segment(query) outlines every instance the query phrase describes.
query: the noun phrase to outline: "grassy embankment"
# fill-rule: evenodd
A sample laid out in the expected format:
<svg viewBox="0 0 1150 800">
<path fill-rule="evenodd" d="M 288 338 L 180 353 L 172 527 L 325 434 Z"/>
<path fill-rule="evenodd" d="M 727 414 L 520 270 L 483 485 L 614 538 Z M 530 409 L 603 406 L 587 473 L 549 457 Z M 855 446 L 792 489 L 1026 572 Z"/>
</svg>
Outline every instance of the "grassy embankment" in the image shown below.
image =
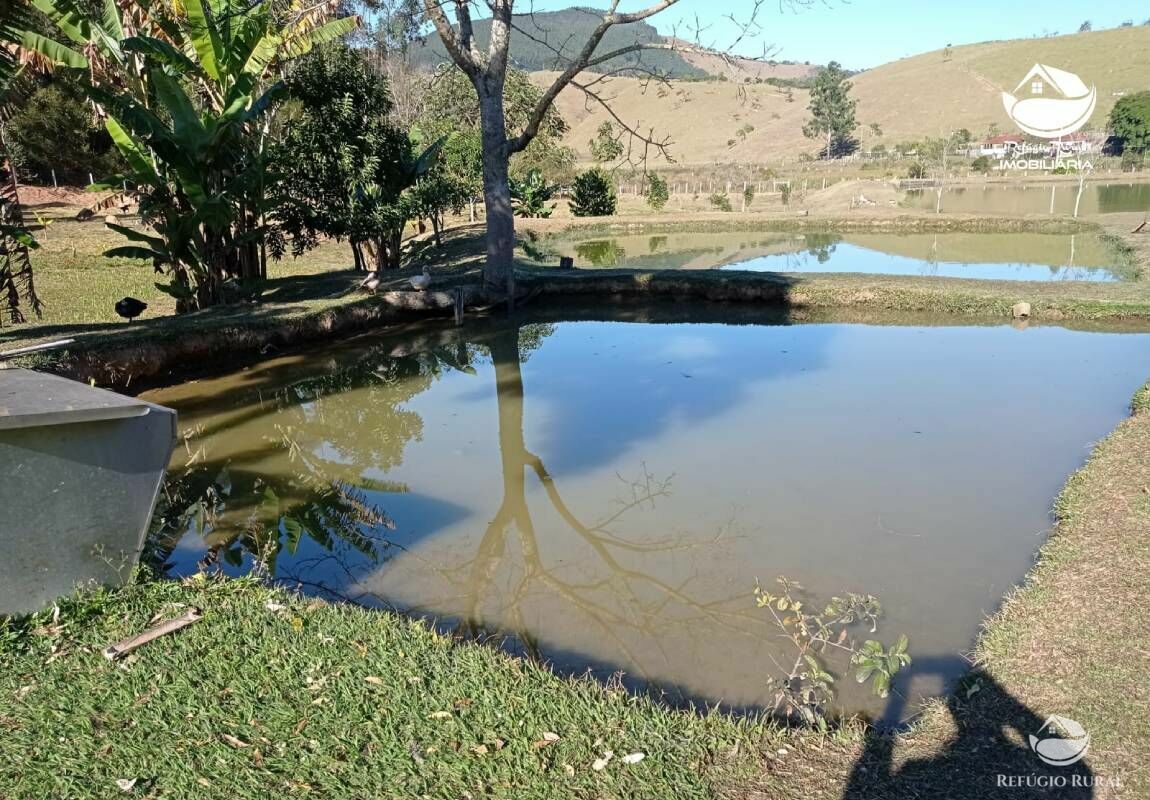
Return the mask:
<svg viewBox="0 0 1150 800">
<path fill-rule="evenodd" d="M 1142 613 L 1150 584 L 1150 460 L 1150 390 L 1147 385 L 1133 401 L 1134 414 L 1106 439 L 1064 489 L 1055 507 L 1061 520 L 1030 575 L 988 622 L 975 652 L 976 666 L 952 698 L 929 705 L 911 732 L 887 736 L 852 725 L 827 734 L 782 730 L 765 721 L 674 711 L 587 680 L 565 680 L 485 646 L 452 641 L 395 615 L 310 601 L 242 580 L 195 579 L 140 583 L 121 590 L 81 594 L 61 604 L 60 611 L 0 624 L 0 797 L 13 798 L 316 796 L 320 797 L 811 798 L 999 797 L 998 774 L 1076 776 L 1099 781 L 1093 797 L 1149 797 L 1150 723 L 1143 713 L 1150 670 L 1150 633 Z M 1025 741 L 1051 712 L 1081 721 L 1093 737 L 1088 757 L 1071 771 L 1041 767 Z M 109 663 L 100 652 L 105 645 L 190 606 L 202 608 L 205 618 L 191 628 L 151 643 L 121 663 Z M 1021 791 L 1023 797 L 1073 795 Z M 633 753 L 645 754 L 639 763 L 623 763 Z M 611 752 L 604 769 L 593 766 Z"/>
<path fill-rule="evenodd" d="M 482 239 L 476 226 L 450 230 L 443 248 L 426 250 L 413 264 L 413 271 L 427 263 L 436 274 L 436 291 L 421 296 L 408 290 L 405 273 L 392 277 L 375 298 L 355 291 L 360 276 L 347 268 L 347 250 L 332 242 L 300 261 L 273 265 L 273 276 L 260 305 L 227 307 L 181 317 L 172 316 L 172 301 L 152 286 L 156 277 L 149 266 L 101 258 L 112 237 L 99 223 L 62 223 L 49 229 L 36 259 L 38 286 L 47 305 L 43 321 L 0 329 L 0 350 L 65 338 L 77 339 L 74 344 L 18 362 L 107 385 L 124 386 L 133 380 L 182 369 L 191 363 L 226 357 L 243 357 L 416 315 L 451 314 L 453 285 L 476 284 L 482 259 Z M 834 309 L 934 312 L 1003 317 L 1020 299 L 1031 303 L 1035 320 L 1150 320 L 1150 280 L 1105 284 L 999 281 L 838 274 L 791 276 L 699 270 L 657 271 L 580 270 L 568 274 L 533 262 L 524 251 L 520 259 L 520 286 L 532 292 L 563 297 L 591 296 L 640 299 L 664 297 L 765 302 L 785 306 L 799 315 Z M 679 228 L 719 230 L 901 232 L 1062 232 L 1097 229 L 1097 225 L 1062 219 L 911 215 L 891 212 L 870 215 L 802 218 L 767 214 L 697 214 L 688 220 L 641 216 L 583 223 L 563 220 L 524 221 L 520 226 L 525 237 L 558 234 L 578 226 L 583 232 L 642 231 L 657 232 Z M 150 304 L 143 318 L 132 324 L 117 321 L 111 306 L 123 295 L 134 295 Z M 1141 252 L 1126 256 L 1138 270 L 1150 255 Z M 1116 236 L 1130 230 L 1124 221 L 1107 223 Z"/>
</svg>

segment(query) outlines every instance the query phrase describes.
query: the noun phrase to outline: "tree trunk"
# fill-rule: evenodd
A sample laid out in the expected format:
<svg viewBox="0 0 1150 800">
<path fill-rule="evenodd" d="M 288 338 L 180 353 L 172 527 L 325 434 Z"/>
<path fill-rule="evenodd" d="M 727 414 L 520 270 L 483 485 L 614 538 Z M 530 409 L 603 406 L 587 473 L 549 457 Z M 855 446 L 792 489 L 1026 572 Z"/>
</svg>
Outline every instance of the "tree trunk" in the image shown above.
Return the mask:
<svg viewBox="0 0 1150 800">
<path fill-rule="evenodd" d="M 514 220 L 509 183 L 509 158 L 502 92 L 502 85 L 488 88 L 481 78 L 478 82 L 482 130 L 484 202 L 486 214 L 487 260 L 484 269 L 484 283 L 492 289 L 511 290 L 510 282 L 513 278 Z"/>
</svg>

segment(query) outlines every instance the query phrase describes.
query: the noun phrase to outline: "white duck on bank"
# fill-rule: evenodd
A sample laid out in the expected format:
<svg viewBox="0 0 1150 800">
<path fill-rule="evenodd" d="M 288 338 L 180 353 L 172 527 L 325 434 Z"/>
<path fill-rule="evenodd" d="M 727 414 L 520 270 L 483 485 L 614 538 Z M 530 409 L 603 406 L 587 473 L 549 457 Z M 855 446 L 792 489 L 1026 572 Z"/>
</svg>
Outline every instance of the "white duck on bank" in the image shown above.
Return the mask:
<svg viewBox="0 0 1150 800">
<path fill-rule="evenodd" d="M 371 271 L 361 283 L 358 288 L 362 290 L 370 292 L 374 294 L 379 287 L 381 283 L 377 272 Z"/>
<path fill-rule="evenodd" d="M 425 291 L 431 286 L 431 275 L 428 268 L 425 265 L 421 275 L 410 277 L 409 281 L 412 287 L 418 291 Z"/>
</svg>

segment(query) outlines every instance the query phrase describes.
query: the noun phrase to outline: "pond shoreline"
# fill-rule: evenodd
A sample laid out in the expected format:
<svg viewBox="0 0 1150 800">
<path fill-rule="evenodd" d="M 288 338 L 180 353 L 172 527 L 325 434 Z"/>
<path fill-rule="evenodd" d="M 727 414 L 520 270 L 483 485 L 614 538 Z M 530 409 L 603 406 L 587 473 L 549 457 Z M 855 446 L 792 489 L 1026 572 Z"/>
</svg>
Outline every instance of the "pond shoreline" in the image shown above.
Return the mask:
<svg viewBox="0 0 1150 800">
<path fill-rule="evenodd" d="M 445 265 L 435 291 L 423 293 L 406 289 L 407 272 L 390 276 L 379 294 L 368 297 L 356 291 L 361 274 L 344 272 L 309 278 L 323 295 L 316 300 L 266 301 L 247 312 L 239 306 L 127 325 L 88 326 L 72 345 L 4 362 L 121 390 L 134 390 L 139 384 L 172 381 L 187 371 L 187 364 L 206 360 L 226 365 L 384 326 L 453 316 L 457 289 L 463 292 L 469 318 L 485 312 L 503 313 L 498 298 L 481 289 L 477 257 L 470 256 Z M 697 300 L 783 309 L 798 318 L 836 310 L 927 312 L 955 315 L 956 320 L 977 316 L 1011 319 L 1015 303 L 1030 302 L 1032 322 L 1103 321 L 1150 323 L 1150 281 L 1140 280 L 1107 284 L 1009 281 L 835 273 L 795 275 L 738 271 L 632 270 L 567 270 L 524 263 L 516 268 L 521 303 L 572 297 L 611 305 L 652 299 Z M 578 221 L 528 220 L 523 232 L 528 244 L 537 235 L 571 231 L 696 229 L 784 231 L 825 230 L 899 232 L 950 231 L 1103 232 L 1143 276 L 1150 267 L 1150 251 L 1117 226 L 1059 218 L 942 217 L 874 214 L 849 218 L 787 218 L 765 215 L 706 214 L 685 219 L 647 218 Z M 474 245 L 474 228 L 460 232 Z"/>
<path fill-rule="evenodd" d="M 1096 447 L 1084 467 L 1072 476 L 1056 500 L 1057 525 L 1025 580 L 987 620 L 968 673 L 950 697 L 929 703 L 909 732 L 885 735 L 854 722 L 822 732 L 781 728 L 768 720 L 676 711 L 586 679 L 567 679 L 487 646 L 457 642 L 397 615 L 316 601 L 262 586 L 253 579 L 146 581 L 117 590 L 81 593 L 60 603 L 60 610 L 0 624 L 0 695 L 10 699 L 0 717 L 0 792 L 17 796 L 88 796 L 98 786 L 111 796 L 116 781 L 144 778 L 156 796 L 260 794 L 304 786 L 328 796 L 340 795 L 343 779 L 357 774 L 379 793 L 417 794 L 446 786 L 468 790 L 479 780 L 527 793 L 560 787 L 569 796 L 623 791 L 630 796 L 761 798 L 862 798 L 999 796 L 998 775 L 1069 776 L 1095 781 L 1096 797 L 1116 796 L 1119 785 L 1139 797 L 1147 787 L 1139 768 L 1150 755 L 1150 724 L 1130 706 L 1150 665 L 1150 636 L 1140 615 L 1150 564 L 1145 534 L 1149 523 L 1150 383 L 1132 401 L 1132 415 Z M 1054 712 L 1081 722 L 1093 737 L 1088 757 L 1072 770 L 1042 767 L 1024 742 L 1033 725 Z M 155 612 L 175 613 L 191 605 L 203 609 L 206 620 L 184 632 L 152 643 L 123 668 L 102 658 L 102 645 L 144 627 Z M 642 771 L 618 761 L 632 752 L 645 753 Z M 609 749 L 615 756 L 604 770 L 590 768 Z M 309 679 L 294 692 L 282 691 L 302 674 Z M 45 742 L 39 733 L 49 727 L 61 734 Z"/>
</svg>

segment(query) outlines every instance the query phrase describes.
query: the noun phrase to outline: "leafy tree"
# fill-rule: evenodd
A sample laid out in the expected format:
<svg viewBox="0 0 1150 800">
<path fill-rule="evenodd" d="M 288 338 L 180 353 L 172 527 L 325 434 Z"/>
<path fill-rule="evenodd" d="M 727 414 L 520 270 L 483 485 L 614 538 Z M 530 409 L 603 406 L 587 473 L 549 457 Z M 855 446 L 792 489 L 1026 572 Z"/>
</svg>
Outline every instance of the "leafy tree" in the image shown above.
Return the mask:
<svg viewBox="0 0 1150 800">
<path fill-rule="evenodd" d="M 478 160 L 474 162 L 474 173 L 477 179 L 477 194 L 482 194 L 482 123 L 479 105 L 474 89 L 464 74 L 456 69 L 444 69 L 431 76 L 426 89 L 425 109 L 418 126 L 430 136 L 463 135 L 471 137 L 478 147 Z M 536 135 L 528 146 L 511 159 L 509 175 L 525 178 L 534 170 L 540 171 L 548 180 L 556 182 L 570 180 L 575 159 L 575 153 L 562 142 L 569 126 L 553 107 L 545 116 Z M 543 92 L 532 82 L 528 73 L 510 68 L 506 76 L 504 103 L 506 126 L 510 129 L 525 127 Z"/>
<path fill-rule="evenodd" d="M 619 137 L 616 133 L 613 124 L 609 121 L 604 121 L 598 129 L 595 138 L 589 141 L 589 148 L 593 159 L 598 162 L 605 163 L 614 161 L 623 155 L 624 149 Z"/>
<path fill-rule="evenodd" d="M 658 0 L 645 8 L 622 12 L 614 1 L 608 10 L 598 17 L 589 33 L 569 41 L 571 57 L 560 59 L 558 77 L 543 91 L 522 126 L 510 126 L 506 111 L 508 94 L 509 56 L 515 13 L 515 0 L 490 0 L 484 5 L 489 17 L 486 47 L 477 42 L 471 2 L 454 3 L 454 22 L 449 18 L 447 6 L 438 0 L 423 0 L 425 10 L 450 58 L 472 84 L 478 104 L 483 146 L 487 242 L 487 259 L 483 273 L 487 285 L 508 289 L 513 279 L 512 265 L 515 245 L 513 209 L 509 181 L 512 156 L 527 149 L 553 112 L 553 101 L 586 69 L 602 65 L 614 58 L 638 54 L 645 49 L 665 49 L 662 43 L 638 42 L 598 53 L 597 49 L 609 32 L 626 31 L 676 4 L 679 0 Z M 583 85 L 584 91 L 596 98 L 596 88 Z M 576 182 L 587 183 L 583 175 Z"/>
<path fill-rule="evenodd" d="M 648 173 L 647 178 L 647 184 L 645 193 L 648 205 L 653 209 L 660 212 L 666 205 L 670 198 L 668 185 L 665 179 L 655 173 Z"/>
<path fill-rule="evenodd" d="M 992 168 L 992 164 L 990 158 L 984 155 L 981 155 L 973 160 L 971 167 L 973 171 L 983 174 L 989 174 Z"/>
<path fill-rule="evenodd" d="M 1120 144 L 1123 151 L 1131 151 L 1143 155 L 1150 147 L 1150 91 L 1142 91 L 1119 99 L 1112 110 L 1109 120 L 1109 127 L 1114 137 Z"/>
<path fill-rule="evenodd" d="M 607 173 L 597 167 L 579 175 L 573 183 L 571 198 L 571 210 L 575 217 L 613 216 L 617 209 L 617 199 L 614 185 Z"/>
<path fill-rule="evenodd" d="M 847 80 L 848 75 L 837 62 L 831 62 L 816 78 L 811 90 L 811 98 L 808 110 L 812 116 L 803 128 L 804 135 L 810 138 L 825 137 L 826 143 L 823 153 L 824 158 L 834 158 L 850 153 L 857 145 L 852 135 L 858 125 L 856 119 L 856 102 L 850 95 L 852 84 Z"/>
<path fill-rule="evenodd" d="M 430 144 L 431 149 L 423 152 L 436 156 L 428 162 L 426 172 L 417 176 L 415 185 L 410 191 L 413 215 L 417 217 L 425 217 L 431 222 L 435 244 L 440 245 L 445 216 L 448 211 L 459 213 L 476 197 L 481 187 L 481 153 L 477 137 L 461 134 L 451 134 Z M 412 135 L 413 142 L 422 144 L 423 134 L 417 130 Z"/>
<path fill-rule="evenodd" d="M 82 90 L 70 81 L 59 80 L 36 89 L 7 124 L 10 144 L 18 148 L 23 156 L 19 166 L 43 180 L 55 172 L 58 178 L 67 182 L 87 183 L 90 173 L 102 176 L 123 168 L 123 164 L 107 131 L 97 125 L 91 107 L 86 104 Z"/>
<path fill-rule="evenodd" d="M 297 255 L 314 246 L 321 235 L 350 241 L 357 268 L 396 268 L 400 265 L 402 234 L 407 221 L 416 213 L 435 215 L 440 205 L 451 202 L 442 180 L 424 179 L 415 192 L 404 193 L 419 181 L 409 135 L 398 130 L 387 120 L 391 105 L 384 77 L 370 68 L 357 53 L 342 44 L 320 49 L 300 61 L 288 79 L 287 88 L 291 102 L 283 126 L 283 139 L 274 149 L 274 163 L 282 178 L 277 205 L 278 232 L 290 239 L 292 250 Z M 278 254 L 284 250 L 282 243 L 275 248 Z"/>
<path fill-rule="evenodd" d="M 283 95 L 283 84 L 273 79 L 283 63 L 355 28 L 356 18 L 325 21 L 325 13 L 310 13 L 301 0 L 283 0 L 279 3 L 238 0 L 186 0 L 175 15 L 167 4 L 106 3 L 97 16 L 67 0 L 37 0 L 37 7 L 55 23 L 66 44 L 28 33 L 21 42 L 58 65 L 85 70 L 91 83 L 85 90 L 105 116 L 105 126 L 128 166 L 127 173 L 111 177 L 107 185 L 117 189 L 125 180 L 133 185 L 142 217 L 156 235 L 111 225 L 135 244 L 110 250 L 108 255 L 147 259 L 171 281 L 157 286 L 177 298 L 177 311 L 194 310 L 252 293 L 265 275 L 266 191 L 270 181 L 264 134 L 271 114 Z"/>
<path fill-rule="evenodd" d="M 927 175 L 927 167 L 922 161 L 915 161 L 909 165 L 907 173 L 908 178 L 917 180 L 924 179 Z"/>
<path fill-rule="evenodd" d="M 1091 20 L 1085 20 L 1080 26 L 1078 30 L 1079 33 L 1089 32 L 1093 30 L 1093 26 Z"/>
<path fill-rule="evenodd" d="M 524 180 L 511 179 L 511 193 L 516 216 L 528 218 L 549 218 L 555 209 L 555 205 L 547 206 L 559 187 L 547 183 L 540 171 L 532 170 Z"/>
</svg>

